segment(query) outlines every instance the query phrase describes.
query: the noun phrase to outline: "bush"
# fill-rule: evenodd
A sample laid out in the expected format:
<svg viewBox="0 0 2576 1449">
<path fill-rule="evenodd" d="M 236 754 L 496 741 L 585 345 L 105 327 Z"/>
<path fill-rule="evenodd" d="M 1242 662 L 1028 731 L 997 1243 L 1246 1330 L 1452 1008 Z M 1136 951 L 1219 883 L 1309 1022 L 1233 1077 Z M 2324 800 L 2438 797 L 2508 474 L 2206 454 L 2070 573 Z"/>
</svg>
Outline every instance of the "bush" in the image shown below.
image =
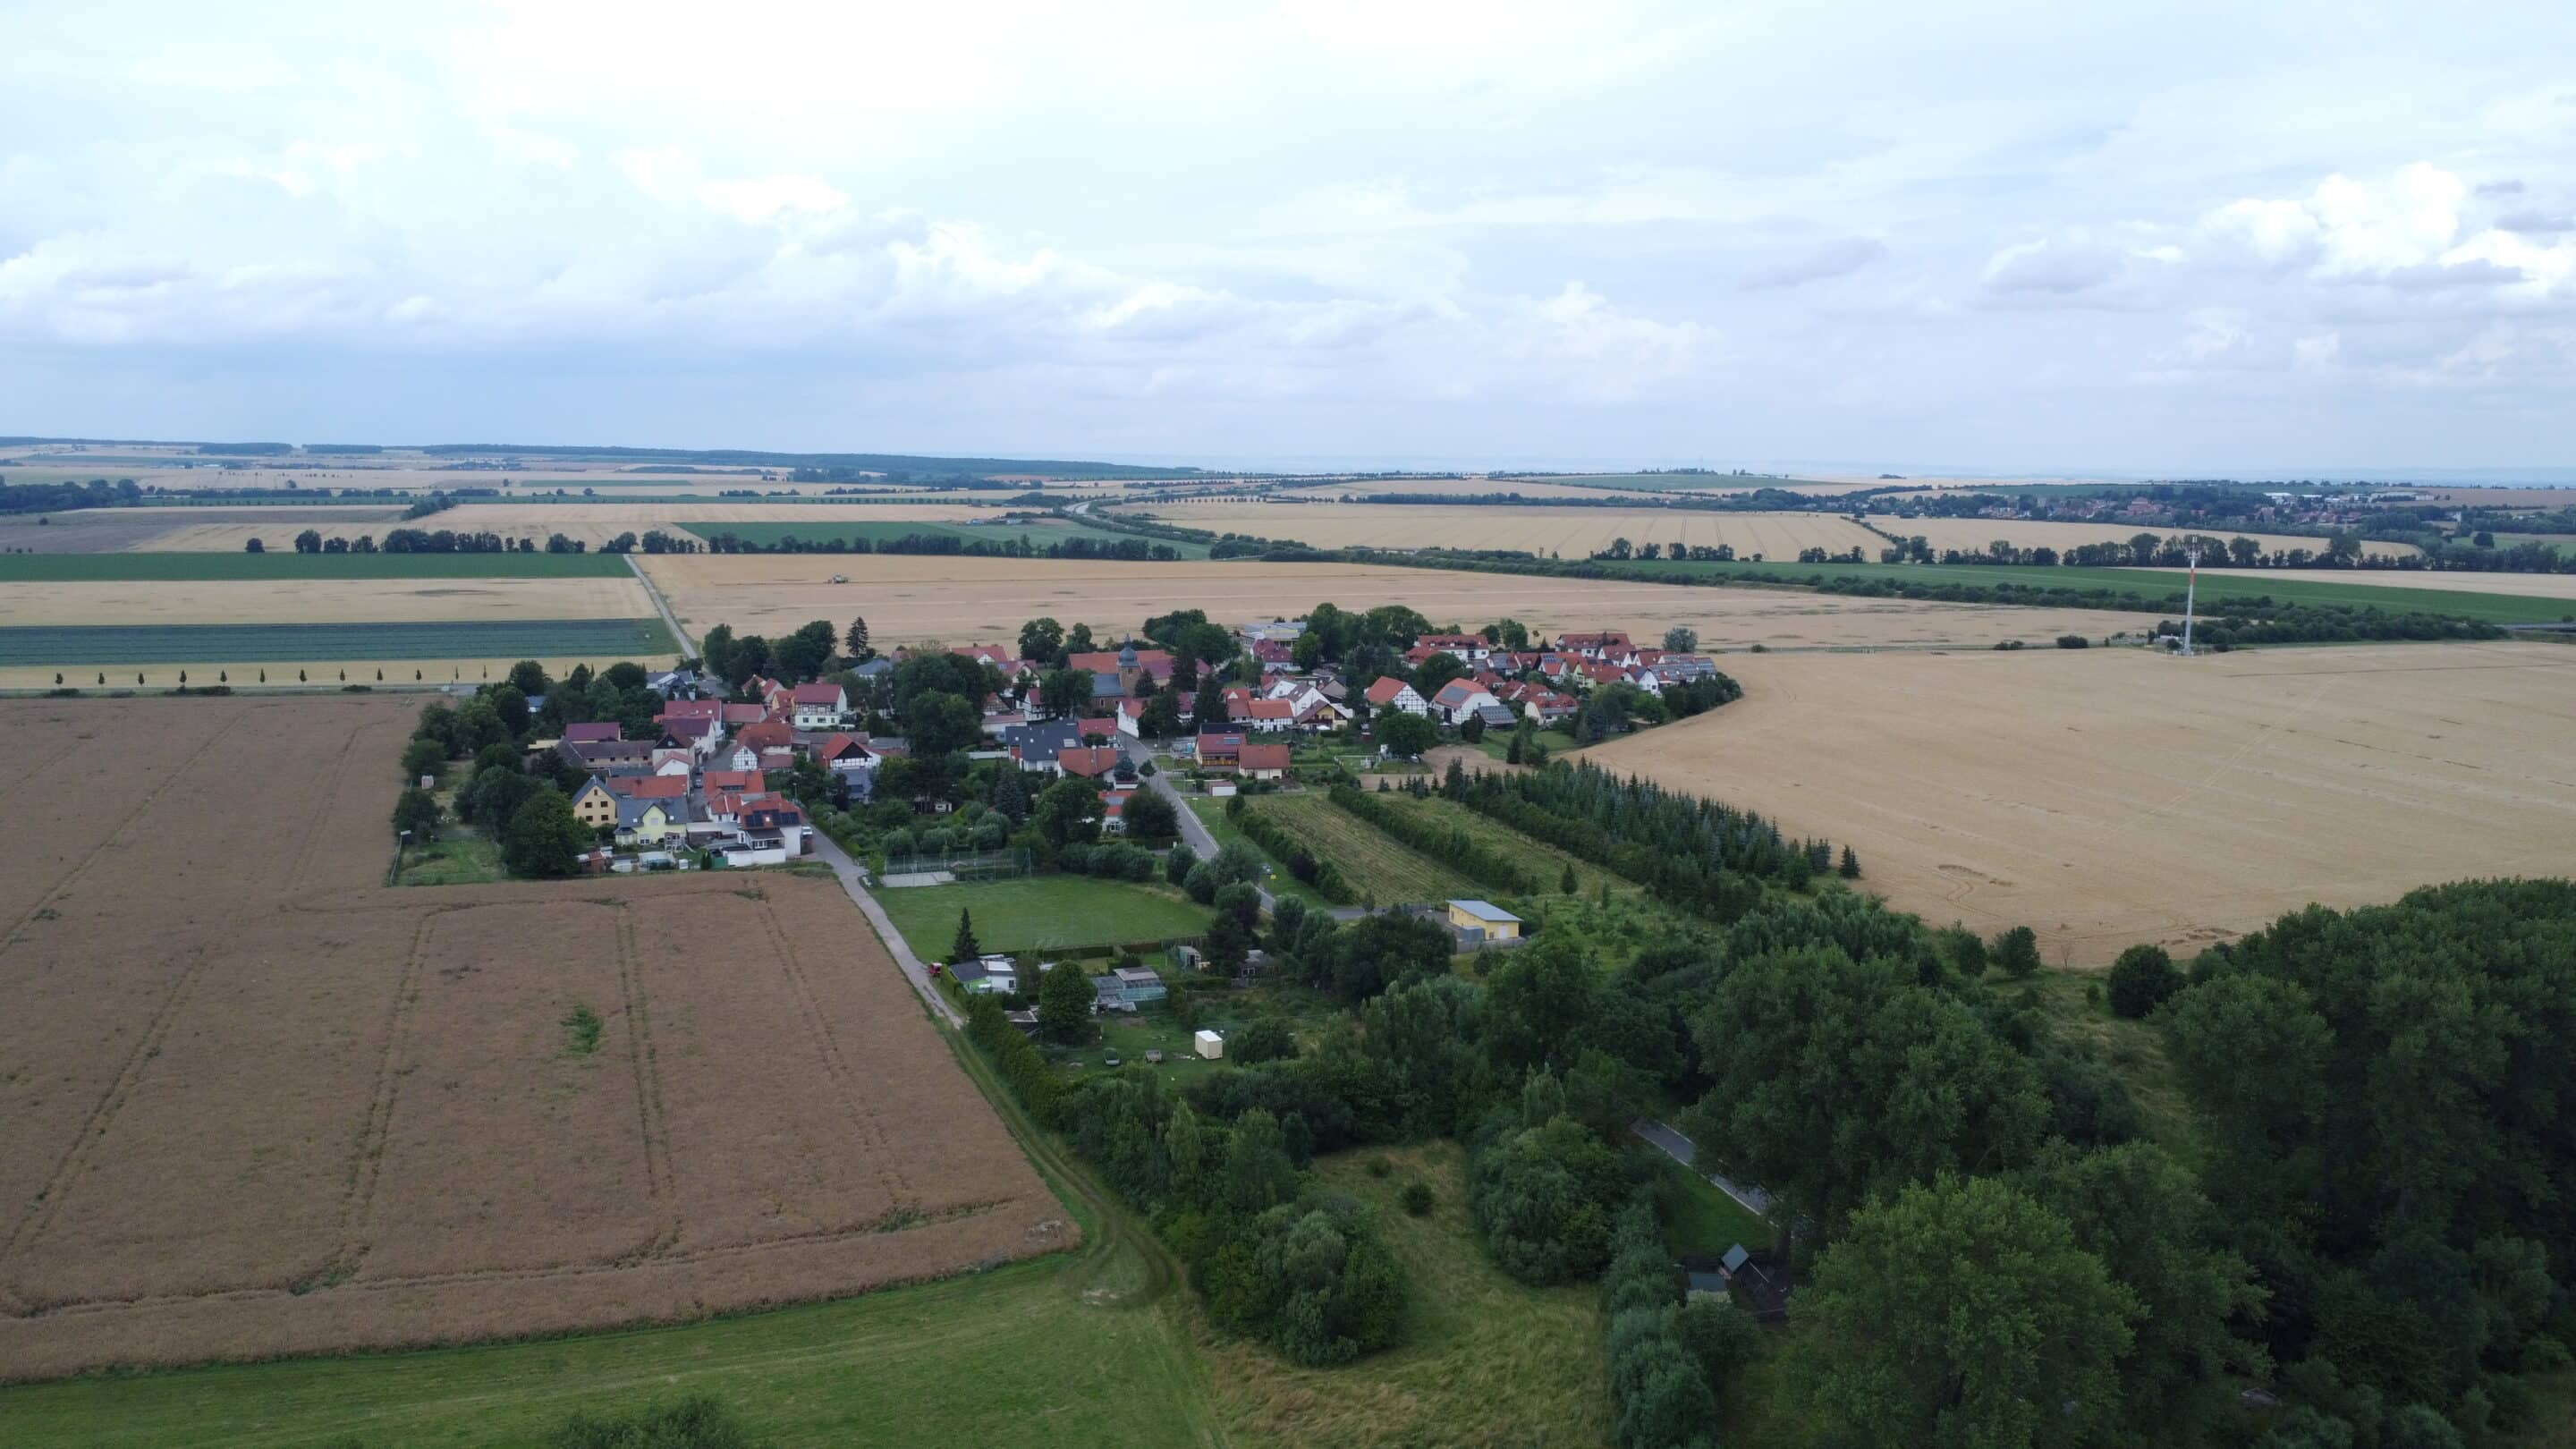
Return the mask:
<svg viewBox="0 0 2576 1449">
<path fill-rule="evenodd" d="M 2088 638 L 2081 635 L 2069 634 L 2059 636 L 2056 642 L 2057 646 L 2062 649 L 2083 649 L 2091 646 Z"/>
<path fill-rule="evenodd" d="M 2127 1019 L 2139 1019 L 2149 1014 L 2185 985 L 2184 977 L 2163 948 L 2147 943 L 2125 949 L 2108 973 L 2106 996 L 2113 1015 Z"/>
<path fill-rule="evenodd" d="M 728 1408 L 712 1397 L 699 1395 L 624 1415 L 597 1417 L 577 1411 L 543 1439 L 544 1449 L 758 1449 L 764 1441 L 755 1439 Z"/>
<path fill-rule="evenodd" d="M 1432 1189 L 1425 1183 L 1417 1181 L 1408 1184 L 1402 1191 L 1399 1199 L 1401 1207 L 1409 1216 L 1420 1217 L 1428 1215 L 1435 1205 L 1436 1199 Z"/>
</svg>

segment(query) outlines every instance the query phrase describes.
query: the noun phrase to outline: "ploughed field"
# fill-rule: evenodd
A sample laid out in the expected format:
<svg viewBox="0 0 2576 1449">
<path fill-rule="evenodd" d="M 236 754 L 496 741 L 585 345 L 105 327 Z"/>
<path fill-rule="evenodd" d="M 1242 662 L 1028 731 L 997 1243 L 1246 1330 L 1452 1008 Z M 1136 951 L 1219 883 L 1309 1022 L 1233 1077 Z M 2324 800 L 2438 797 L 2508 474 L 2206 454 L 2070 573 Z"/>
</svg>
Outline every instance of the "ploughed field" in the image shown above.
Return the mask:
<svg viewBox="0 0 2576 1449">
<path fill-rule="evenodd" d="M 875 646 L 1014 640 L 1023 621 L 1041 616 L 1086 623 L 1105 640 L 1174 609 L 1198 608 L 1229 624 L 1302 615 L 1323 601 L 1356 611 L 1391 603 L 1415 607 L 1435 623 L 1474 627 L 1509 615 L 1537 632 L 1626 630 L 1641 641 L 1658 640 L 1672 624 L 1695 628 L 1705 649 L 1984 645 L 2011 638 L 2042 644 L 2069 632 L 2094 637 L 2152 627 L 2156 614 L 1834 596 L 1799 590 L 1669 585 L 1385 566 L 1268 563 L 1260 560 L 1153 562 L 1031 560 L 947 556 L 669 555 L 640 559 L 693 638 L 717 624 L 774 638 L 819 617 L 844 626 L 853 615 L 866 618 Z"/>
<path fill-rule="evenodd" d="M 0 1130 L 0 1381 L 101 1368 L 405 1346 L 676 1318 L 840 1295 L 1062 1247 L 1075 1232 L 933 1030 L 863 921 L 833 882 L 762 873 L 403 890 L 383 887 L 396 758 L 413 705 L 340 697 L 0 703 L 0 746 L 17 765 L 0 797 Z"/>
<path fill-rule="evenodd" d="M 2135 941 L 2192 949 L 2246 932 L 2311 902 L 2342 908 L 2396 897 L 2429 879 L 2562 874 L 2576 845 L 2576 652 L 2557 645 L 2507 643 L 2276 648 L 2182 659 L 2136 649 L 1955 654 L 1766 656 L 1725 661 L 1746 690 L 1740 703 L 1589 751 L 1601 764 L 1767 814 L 1786 831 L 1853 845 L 1865 870 L 1860 886 L 1939 925 L 1957 918 L 1986 933 L 2022 923 L 2037 929 L 2049 964 L 2103 965 Z"/>
</svg>

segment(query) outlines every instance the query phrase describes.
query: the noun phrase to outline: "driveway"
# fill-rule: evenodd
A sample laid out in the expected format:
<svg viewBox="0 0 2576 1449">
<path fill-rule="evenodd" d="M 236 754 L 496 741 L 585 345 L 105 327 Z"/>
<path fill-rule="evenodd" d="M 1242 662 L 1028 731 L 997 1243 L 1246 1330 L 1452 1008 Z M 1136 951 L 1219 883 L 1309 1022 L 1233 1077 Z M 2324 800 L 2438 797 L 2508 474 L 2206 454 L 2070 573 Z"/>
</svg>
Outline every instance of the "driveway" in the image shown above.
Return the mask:
<svg viewBox="0 0 2576 1449">
<path fill-rule="evenodd" d="M 964 1014 L 940 992 L 925 963 L 913 952 L 876 899 L 862 883 L 861 867 L 829 836 L 816 829 L 813 833 L 817 857 L 831 865 L 848 894 L 864 913 L 910 983 L 931 1010 L 951 1027 L 963 1028 Z"/>
</svg>

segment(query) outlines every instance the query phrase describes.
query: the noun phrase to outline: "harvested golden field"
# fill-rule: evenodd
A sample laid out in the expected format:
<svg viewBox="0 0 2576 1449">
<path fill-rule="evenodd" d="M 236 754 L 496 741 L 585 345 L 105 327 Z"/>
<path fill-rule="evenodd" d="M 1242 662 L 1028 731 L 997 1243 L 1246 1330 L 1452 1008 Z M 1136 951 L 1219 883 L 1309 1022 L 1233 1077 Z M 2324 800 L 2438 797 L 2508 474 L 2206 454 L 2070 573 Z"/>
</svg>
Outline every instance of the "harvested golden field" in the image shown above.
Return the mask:
<svg viewBox="0 0 2576 1449">
<path fill-rule="evenodd" d="M 1466 478 L 1412 478 L 1356 480 L 1348 482 L 1320 484 L 1279 491 L 1276 496 L 1325 501 L 1379 495 L 1410 494 L 1442 495 L 1500 493 L 1514 493 L 1533 498 L 1575 498 L 1597 500 L 1621 496 L 1647 498 L 1657 496 L 1644 490 L 1580 485 L 1532 479 L 1470 477 Z M 1192 501 L 1167 506 L 1199 506 Z"/>
<path fill-rule="evenodd" d="M 1577 559 L 1607 547 L 1621 536 L 1636 544 L 1732 546 L 1739 557 L 1794 560 L 1802 549 L 1820 546 L 1838 554 L 1859 547 L 1869 559 L 1886 541 L 1839 516 L 1797 513 L 1726 513 L 1701 510 L 1451 505 L 1269 504 L 1213 501 L 1159 505 L 1149 512 L 1178 525 L 1267 537 L 1292 538 L 1316 547 L 1513 549 Z"/>
<path fill-rule="evenodd" d="M 2576 599 L 2576 574 L 2549 574 L 2419 570 L 2389 571 L 2361 571 L 2336 569 L 2238 570 L 2232 569 L 2202 569 L 2204 576 L 2379 586 L 2398 588 L 2467 592 L 2528 597 Z"/>
<path fill-rule="evenodd" d="M 638 580 L 629 576 L 554 578 L 400 578 L 308 580 L 0 581 L 0 617 L 11 626 L 346 622 L 438 620 L 641 618 L 656 612 Z"/>
<path fill-rule="evenodd" d="M 0 743 L 20 765 L 0 795 L 0 1159 L 0 1381 L 106 1368 L 405 1346 L 672 1319 L 852 1293 L 1061 1247 L 1074 1233 L 835 882 L 772 874 L 399 889 L 382 887 L 394 769 L 417 699 L 23 701 L 0 705 Z M 565 1025 L 580 1007 L 600 1022 L 587 1049 Z"/>
<path fill-rule="evenodd" d="M 1825 595 L 1801 590 L 1609 582 L 1395 567 L 1227 562 L 1136 563 L 906 556 L 689 555 L 641 560 L 693 638 L 722 622 L 741 634 L 779 635 L 820 617 L 844 625 L 853 614 L 867 619 L 876 644 L 1006 641 L 1031 617 L 1086 623 L 1104 640 L 1173 609 L 1199 608 L 1228 623 L 1297 616 L 1326 601 L 1354 610 L 1392 603 L 1412 606 L 1436 623 L 1473 627 L 1509 615 L 1538 631 L 1620 629 L 1648 639 L 1679 623 L 1699 630 L 1703 649 L 1983 645 L 2010 638 L 2042 643 L 2066 632 L 2096 637 L 2152 627 L 2154 614 L 1944 604 Z M 852 582 L 827 582 L 837 572 Z"/>
<path fill-rule="evenodd" d="M 129 544 L 132 550 L 241 552 L 249 538 L 260 537 L 270 549 L 284 548 L 301 528 L 309 525 L 327 537 L 381 536 L 393 527 L 492 533 L 540 541 L 557 531 L 597 549 L 620 533 L 658 529 L 673 533 L 690 524 L 720 523 L 887 522 L 965 522 L 999 517 L 1000 508 L 934 503 L 778 503 L 750 500 L 739 502 L 467 503 L 420 520 L 277 526 L 260 521 L 184 526 Z"/>
<path fill-rule="evenodd" d="M 2576 766 L 2566 746 L 2576 714 L 2576 650 L 2541 643 L 2269 649 L 2184 659 L 2132 649 L 1997 654 L 1763 657 L 1726 661 L 1747 692 L 1737 705 L 1591 751 L 1601 763 L 1771 815 L 1785 831 L 1853 845 L 1865 870 L 1861 885 L 1936 924 L 1958 919 L 1985 933 L 2024 923 L 2039 931 L 2048 961 L 2103 966 L 2128 944 L 2149 940 L 2187 951 L 2258 927 L 2311 901 L 2339 907 L 2389 900 L 2418 885 L 2463 877 L 2563 873 L 2576 842 Z"/>
<path fill-rule="evenodd" d="M 2111 542 L 2126 544 L 2142 532 L 2162 538 L 2197 531 L 2223 538 L 2251 537 L 2268 552 L 2298 548 L 2322 553 L 2328 541 L 2317 537 L 2236 532 L 2231 530 L 2190 530 L 2115 520 L 2096 522 L 2062 522 L 1966 518 L 1906 518 L 1875 513 L 1869 521 L 1884 532 L 1901 537 L 1922 536 L 1935 549 L 1982 550 L 1997 539 L 2007 541 L 2017 548 L 2048 547 L 2063 551 L 2087 544 Z M 2365 556 L 2410 557 L 2421 553 L 2411 545 L 2370 539 L 2363 544 Z M 1874 560 L 1877 556 L 1874 546 L 1866 556 Z"/>
</svg>

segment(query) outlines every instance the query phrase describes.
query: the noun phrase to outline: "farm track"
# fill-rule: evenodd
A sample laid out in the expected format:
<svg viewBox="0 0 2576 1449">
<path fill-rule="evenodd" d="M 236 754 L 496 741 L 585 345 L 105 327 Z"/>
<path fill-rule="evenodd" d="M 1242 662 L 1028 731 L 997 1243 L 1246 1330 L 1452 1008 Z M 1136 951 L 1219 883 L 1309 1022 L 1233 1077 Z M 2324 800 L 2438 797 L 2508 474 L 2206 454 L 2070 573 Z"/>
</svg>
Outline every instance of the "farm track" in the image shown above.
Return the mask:
<svg viewBox="0 0 2576 1449">
<path fill-rule="evenodd" d="M 664 1113 L 656 1045 L 652 1036 L 648 1002 L 639 980 L 633 906 L 619 903 L 616 936 L 618 974 L 627 1026 L 628 1048 L 638 1113 L 638 1127 L 650 1192 L 657 1203 L 669 1212 L 669 1221 L 647 1254 L 661 1257 L 680 1241 L 684 1226 L 677 1195 L 672 1148 Z"/>
<path fill-rule="evenodd" d="M 408 1037 L 408 1026 L 419 995 L 418 985 L 427 954 L 427 944 L 437 913 L 421 914 L 396 989 L 386 1028 L 385 1044 L 367 1114 L 361 1125 L 352 1161 L 352 1180 L 342 1213 L 341 1248 L 334 1261 L 353 1265 L 363 1256 L 373 1200 L 381 1174 L 386 1143 L 402 1075 L 400 1065 Z"/>
</svg>

